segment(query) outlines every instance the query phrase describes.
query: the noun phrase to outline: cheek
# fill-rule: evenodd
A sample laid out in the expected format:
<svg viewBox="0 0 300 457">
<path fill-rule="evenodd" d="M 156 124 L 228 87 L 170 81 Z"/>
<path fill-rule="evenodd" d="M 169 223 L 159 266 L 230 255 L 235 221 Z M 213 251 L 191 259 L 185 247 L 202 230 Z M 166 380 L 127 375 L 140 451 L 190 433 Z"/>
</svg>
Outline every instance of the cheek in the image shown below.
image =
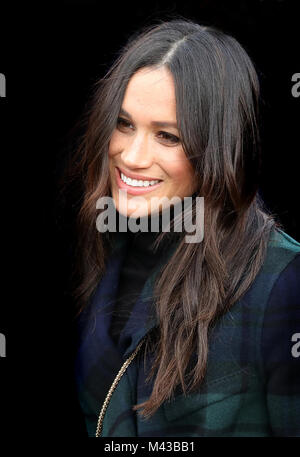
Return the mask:
<svg viewBox="0 0 300 457">
<path fill-rule="evenodd" d="M 112 157 L 117 154 L 117 150 L 118 151 L 120 147 L 118 138 L 117 137 L 116 133 L 113 133 L 111 137 L 111 139 L 109 143 L 108 152 L 109 157 Z"/>
<path fill-rule="evenodd" d="M 193 168 L 191 164 L 186 157 L 185 158 L 177 161 L 176 164 L 174 163 L 170 172 L 172 172 L 172 179 L 173 183 L 172 187 L 175 191 L 177 195 L 181 197 L 190 195 L 194 193 L 196 189 L 195 175 Z"/>
<path fill-rule="evenodd" d="M 184 186 L 185 188 L 188 183 L 190 185 L 194 178 L 194 172 L 191 164 L 188 160 L 182 153 L 177 156 L 175 156 L 162 164 L 163 167 L 166 172 L 171 180 L 175 183 L 181 187 Z"/>
</svg>

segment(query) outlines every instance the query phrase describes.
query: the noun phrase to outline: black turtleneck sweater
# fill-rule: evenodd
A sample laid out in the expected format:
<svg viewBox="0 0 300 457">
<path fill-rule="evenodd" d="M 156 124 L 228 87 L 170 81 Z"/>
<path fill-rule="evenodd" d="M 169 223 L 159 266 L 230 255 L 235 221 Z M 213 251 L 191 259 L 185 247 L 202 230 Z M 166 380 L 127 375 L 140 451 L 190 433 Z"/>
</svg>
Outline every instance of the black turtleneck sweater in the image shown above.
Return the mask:
<svg viewBox="0 0 300 457">
<path fill-rule="evenodd" d="M 125 326 L 134 305 L 140 294 L 145 283 L 158 261 L 162 258 L 163 254 L 169 245 L 170 238 L 167 236 L 154 251 L 154 243 L 156 239 L 161 232 L 161 225 L 159 232 L 141 232 L 133 233 L 128 231 L 126 235 L 128 238 L 128 250 L 120 273 L 119 286 L 110 328 L 110 334 L 115 343 L 118 344 L 120 333 Z M 176 234 L 172 233 L 172 239 L 176 239 Z M 150 227 L 150 215 L 148 218 L 148 227 Z M 161 216 L 159 216 L 159 223 L 161 224 Z"/>
</svg>

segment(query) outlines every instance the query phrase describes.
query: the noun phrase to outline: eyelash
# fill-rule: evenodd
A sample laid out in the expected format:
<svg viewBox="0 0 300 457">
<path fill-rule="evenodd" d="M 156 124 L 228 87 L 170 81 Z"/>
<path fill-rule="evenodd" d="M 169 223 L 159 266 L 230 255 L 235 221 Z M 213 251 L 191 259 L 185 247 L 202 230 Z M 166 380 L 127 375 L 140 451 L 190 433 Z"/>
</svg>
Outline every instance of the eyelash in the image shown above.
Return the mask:
<svg viewBox="0 0 300 457">
<path fill-rule="evenodd" d="M 167 132 L 161 131 L 157 133 L 165 136 L 164 140 L 168 141 L 172 142 L 170 143 L 176 144 L 180 142 L 180 139 L 176 136 Z M 130 126 L 131 125 L 130 122 L 123 118 L 119 117 L 117 120 L 117 125 L 118 127 L 122 123 L 125 128 Z"/>
</svg>

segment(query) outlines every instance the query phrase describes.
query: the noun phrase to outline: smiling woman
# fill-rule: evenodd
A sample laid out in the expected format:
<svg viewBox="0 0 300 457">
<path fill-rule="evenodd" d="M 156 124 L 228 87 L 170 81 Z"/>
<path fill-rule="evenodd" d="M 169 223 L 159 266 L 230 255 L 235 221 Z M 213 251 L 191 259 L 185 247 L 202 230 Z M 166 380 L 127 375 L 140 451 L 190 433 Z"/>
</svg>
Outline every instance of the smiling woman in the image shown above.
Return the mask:
<svg viewBox="0 0 300 457">
<path fill-rule="evenodd" d="M 165 197 L 172 199 L 175 195 L 181 198 L 192 195 L 196 189 L 197 185 L 192 165 L 186 156 L 179 138 L 179 134 L 176 119 L 176 106 L 174 82 L 171 74 L 164 65 L 158 69 L 148 68 L 143 68 L 136 72 L 128 84 L 120 113 L 124 116 L 118 118 L 117 126 L 112 135 L 109 146 L 109 164 L 111 184 L 111 190 L 117 210 L 129 217 L 133 211 L 133 207 L 125 200 L 133 195 L 142 195 L 146 198 L 139 200 L 134 212 L 136 217 L 142 217 L 153 211 L 153 197 Z M 120 193 L 119 189 L 125 189 L 127 193 Z M 124 202 L 119 201 L 123 196 Z M 163 127 L 167 131 L 161 131 Z"/>
<path fill-rule="evenodd" d="M 74 160 L 75 175 L 83 179 L 83 200 L 78 216 L 78 238 L 77 249 L 78 283 L 73 293 L 78 305 L 78 348 L 75 368 L 79 399 L 89 436 L 300 436 L 300 399 L 299 360 L 293 356 L 291 337 L 296 334 L 299 321 L 299 243 L 292 239 L 265 209 L 258 192 L 260 156 L 260 144 L 258 127 L 259 81 L 251 59 L 234 38 L 212 27 L 205 27 L 188 20 L 174 20 L 147 27 L 130 39 L 109 71 L 98 83 L 89 112 L 87 128 Z M 154 199 L 178 200 L 191 199 L 191 217 L 197 225 L 197 198 L 205 198 L 203 241 L 189 244 L 185 241 L 186 230 L 132 233 L 123 231 L 101 233 L 96 228 L 98 201 L 103 197 L 112 199 L 120 217 L 127 222 L 134 216 L 138 219 L 164 218 L 166 207 L 150 205 Z"/>
</svg>

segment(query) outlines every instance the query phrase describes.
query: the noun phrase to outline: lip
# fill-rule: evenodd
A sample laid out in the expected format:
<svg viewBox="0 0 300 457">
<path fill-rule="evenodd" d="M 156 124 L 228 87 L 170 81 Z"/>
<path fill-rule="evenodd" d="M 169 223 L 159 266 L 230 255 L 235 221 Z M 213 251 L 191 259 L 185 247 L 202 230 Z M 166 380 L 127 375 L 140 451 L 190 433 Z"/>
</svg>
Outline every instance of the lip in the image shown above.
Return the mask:
<svg viewBox="0 0 300 457">
<path fill-rule="evenodd" d="M 128 194 L 135 195 L 139 195 L 147 193 L 152 191 L 156 189 L 161 185 L 163 181 L 161 181 L 158 183 L 152 186 L 146 187 L 133 187 L 128 185 L 124 182 L 122 180 L 120 174 L 121 170 L 117 167 L 115 167 L 115 172 L 117 184 L 120 189 L 125 190 L 126 190 Z M 143 176 L 137 177 L 140 175 L 127 174 L 122 171 L 125 175 L 133 179 L 151 180 L 155 180 L 153 178 L 141 177 Z"/>
<path fill-rule="evenodd" d="M 159 178 L 145 176 L 131 173 L 132 172 L 127 172 L 126 170 L 119 168 L 121 167 L 115 167 L 121 172 L 128 177 L 134 179 L 148 181 L 157 180 L 159 179 L 161 181 Z"/>
</svg>

